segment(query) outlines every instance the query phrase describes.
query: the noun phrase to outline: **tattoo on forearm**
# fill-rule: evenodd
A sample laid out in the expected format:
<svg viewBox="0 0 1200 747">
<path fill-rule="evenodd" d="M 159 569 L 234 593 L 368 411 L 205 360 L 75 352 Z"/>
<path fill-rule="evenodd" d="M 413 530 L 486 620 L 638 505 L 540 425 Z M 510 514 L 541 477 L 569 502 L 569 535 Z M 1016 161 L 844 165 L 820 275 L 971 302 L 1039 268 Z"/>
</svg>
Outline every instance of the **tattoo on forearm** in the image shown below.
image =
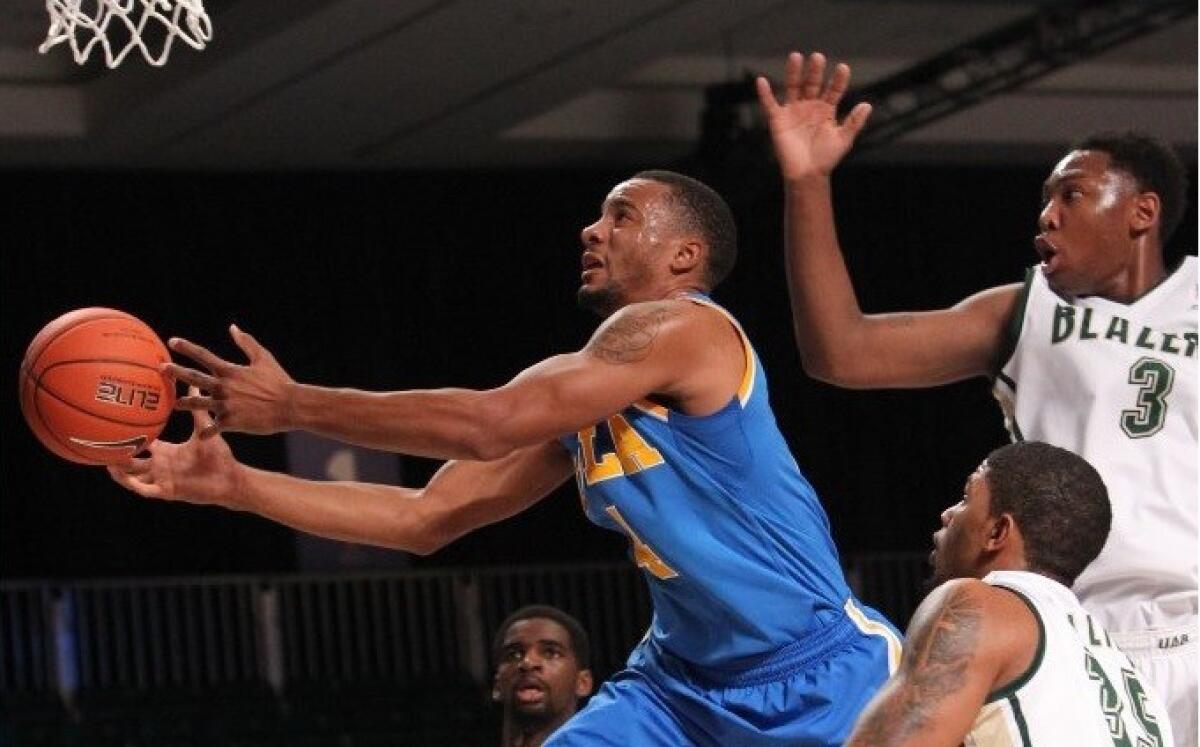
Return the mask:
<svg viewBox="0 0 1200 747">
<path fill-rule="evenodd" d="M 635 313 L 627 314 L 608 325 L 590 340 L 585 350 L 608 363 L 632 363 L 645 359 L 649 353 L 664 321 L 678 312 L 666 304 L 655 304 Z"/>
<path fill-rule="evenodd" d="M 901 665 L 902 678 L 888 688 L 886 696 L 873 707 L 861 726 L 856 744 L 869 745 L 899 744 L 928 723 L 941 699 L 963 687 L 977 643 L 982 614 L 981 605 L 963 590 L 954 590 L 929 617 L 914 624 Z"/>
</svg>

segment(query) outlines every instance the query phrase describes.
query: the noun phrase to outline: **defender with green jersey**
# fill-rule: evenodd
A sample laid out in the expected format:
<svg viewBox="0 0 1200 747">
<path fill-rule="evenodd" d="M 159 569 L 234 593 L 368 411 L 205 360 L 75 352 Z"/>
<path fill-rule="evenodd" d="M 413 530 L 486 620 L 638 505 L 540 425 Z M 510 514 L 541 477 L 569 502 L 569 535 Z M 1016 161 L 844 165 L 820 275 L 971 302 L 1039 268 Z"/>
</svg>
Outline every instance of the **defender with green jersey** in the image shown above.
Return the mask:
<svg viewBox="0 0 1200 747">
<path fill-rule="evenodd" d="M 1073 451 L 1093 463 L 1108 488 L 1113 510 L 1112 531 L 1100 555 L 1078 578 L 1073 589 L 1086 609 L 1105 625 L 1118 645 L 1131 655 L 1141 671 L 1166 695 L 1177 733 L 1195 733 L 1197 665 L 1197 500 L 1197 258 L 1189 255 L 1176 270 L 1143 296 L 1128 304 L 1098 297 L 1065 297 L 1053 292 L 1040 268 L 1031 268 L 993 387 L 1015 440 L 1045 441 Z"/>
<path fill-rule="evenodd" d="M 982 580 L 986 583 L 1013 591 L 1027 603 L 1039 624 L 1039 647 L 1028 672 L 1011 684 L 990 694 L 964 743 L 965 747 L 1061 747 L 1067 745 L 1083 747 L 1171 747 L 1175 742 L 1163 703 L 1126 655 L 1117 648 L 1102 624 L 1084 610 L 1070 590 L 1045 575 L 1023 571 L 993 571 Z"/>
</svg>

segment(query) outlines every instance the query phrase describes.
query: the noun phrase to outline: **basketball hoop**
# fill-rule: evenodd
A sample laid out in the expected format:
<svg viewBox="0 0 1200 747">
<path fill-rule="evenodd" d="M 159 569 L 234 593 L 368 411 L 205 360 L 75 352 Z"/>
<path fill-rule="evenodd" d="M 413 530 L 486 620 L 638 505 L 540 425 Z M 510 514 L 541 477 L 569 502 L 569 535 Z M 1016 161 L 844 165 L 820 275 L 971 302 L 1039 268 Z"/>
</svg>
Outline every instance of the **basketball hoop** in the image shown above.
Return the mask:
<svg viewBox="0 0 1200 747">
<path fill-rule="evenodd" d="M 44 53 L 60 43 L 67 42 L 77 63 L 82 65 L 87 61 L 94 47 L 102 47 L 106 64 L 110 69 L 118 66 L 131 51 L 137 49 L 151 66 L 161 66 L 165 64 L 175 38 L 200 51 L 212 37 L 212 26 L 203 6 L 203 0 L 45 0 L 50 22 L 46 40 L 39 46 L 39 52 Z"/>
</svg>

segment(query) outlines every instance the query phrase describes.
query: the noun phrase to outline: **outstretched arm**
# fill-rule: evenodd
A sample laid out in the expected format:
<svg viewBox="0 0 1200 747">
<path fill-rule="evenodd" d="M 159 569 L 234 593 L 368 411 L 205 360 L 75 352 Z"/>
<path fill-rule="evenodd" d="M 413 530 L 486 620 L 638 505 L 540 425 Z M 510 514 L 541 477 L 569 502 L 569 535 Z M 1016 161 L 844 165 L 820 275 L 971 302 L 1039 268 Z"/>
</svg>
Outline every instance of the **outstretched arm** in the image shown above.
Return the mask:
<svg viewBox="0 0 1200 747">
<path fill-rule="evenodd" d="M 249 365 L 232 364 L 187 341 L 172 340 L 173 349 L 199 361 L 209 374 L 168 363 L 169 373 L 205 391 L 204 395 L 182 397 L 179 408 L 217 412 L 219 422 L 205 434 L 231 430 L 259 433 L 301 429 L 364 446 L 442 459 L 492 460 L 588 426 L 655 392 L 686 405 L 726 404 L 741 377 L 743 361 L 740 342 L 724 317 L 682 300 L 636 303 L 614 314 L 597 331 L 583 351 L 552 357 L 528 368 L 503 387 L 484 391 L 449 389 L 378 393 L 300 385 L 292 381 L 270 354 L 250 336 L 234 328 L 234 339 L 249 357 Z"/>
<path fill-rule="evenodd" d="M 487 462 L 454 460 L 443 465 L 422 490 L 357 482 L 325 482 L 305 480 L 274 472 L 245 468 L 239 507 L 299 530 L 338 540 L 382 546 L 427 555 L 478 528 L 509 518 L 538 502 L 570 477 L 574 465 L 566 448 L 555 440 L 517 450 L 498 460 Z"/>
<path fill-rule="evenodd" d="M 1037 647 L 1036 625 L 1030 612 L 1008 592 L 996 590 L 974 579 L 961 579 L 943 584 L 924 600 L 912 618 L 899 670 L 881 689 L 860 716 L 847 747 L 931 747 L 960 745 L 966 737 L 989 692 L 1013 679 L 1012 673 L 1026 670 Z"/>
<path fill-rule="evenodd" d="M 179 444 L 157 441 L 151 445 L 149 457 L 132 460 L 128 465 L 109 467 L 110 474 L 119 484 L 144 497 L 216 505 L 257 514 L 299 530 L 329 538 L 428 554 L 474 529 L 512 516 L 541 499 L 570 476 L 573 466 L 571 457 L 559 442 L 547 442 L 518 450 L 494 462 L 449 461 L 420 489 L 355 482 L 312 481 L 248 467 L 237 462 L 222 437 L 199 438 L 199 432 L 212 424 L 207 413 L 196 411 L 196 430 L 188 441 Z"/>
<path fill-rule="evenodd" d="M 860 388 L 931 386 L 989 373 L 1000 346 L 1004 324 L 1013 312 L 1020 285 L 997 288 L 978 294 L 949 309 L 929 312 L 864 315 L 859 307 L 839 245 L 834 220 L 829 176 L 850 148 L 870 115 L 870 104 L 860 103 L 839 124 L 835 112 L 850 83 L 850 68 L 838 63 L 827 81 L 825 56 L 794 53 L 788 56 L 782 102 L 778 101 L 765 77 L 756 81 L 760 102 L 768 122 L 785 189 L 785 229 L 786 263 L 795 335 L 805 369 L 813 377 L 843 386 Z"/>
</svg>

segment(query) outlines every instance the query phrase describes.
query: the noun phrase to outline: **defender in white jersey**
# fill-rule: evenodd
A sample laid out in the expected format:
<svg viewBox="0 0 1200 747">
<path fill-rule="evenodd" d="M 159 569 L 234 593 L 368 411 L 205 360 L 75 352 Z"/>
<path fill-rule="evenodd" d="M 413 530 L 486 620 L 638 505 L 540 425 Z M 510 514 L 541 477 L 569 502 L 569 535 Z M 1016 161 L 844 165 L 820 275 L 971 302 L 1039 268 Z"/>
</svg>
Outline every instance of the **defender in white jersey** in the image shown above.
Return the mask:
<svg viewBox="0 0 1200 747">
<path fill-rule="evenodd" d="M 854 747 L 917 746 L 1002 747 L 1044 745 L 1083 747 L 1121 746 L 1164 747 L 1175 744 L 1163 703 L 1096 618 L 1086 613 L 1068 587 L 1104 544 L 1112 516 L 1105 486 L 1096 470 L 1078 455 L 1041 442 L 1020 442 L 995 450 L 967 481 L 962 501 L 943 512 L 942 527 L 934 536 L 934 580 L 941 583 L 914 613 L 900 669 L 864 711 L 848 744 Z"/>
<path fill-rule="evenodd" d="M 1044 273 L 1031 269 L 1012 328 L 1011 345 L 994 387 L 1014 440 L 1034 439 L 1055 443 L 1085 455 L 1101 474 L 1113 497 L 1113 527 L 1103 551 L 1075 582 L 1074 591 L 1139 666 L 1166 691 L 1182 693 L 1171 709 L 1180 734 L 1195 734 L 1197 567 L 1197 352 L 1197 258 L 1188 256 L 1182 265 L 1152 290 L 1127 305 L 1101 297 L 1063 297 L 1053 290 Z"/>
<path fill-rule="evenodd" d="M 1037 619 L 1042 645 L 1025 677 L 991 694 L 979 712 L 964 742 L 966 747 L 987 747 L 1025 744 L 1068 745 L 1103 745 L 1116 744 L 1173 745 L 1169 722 L 1161 702 L 1126 654 L 1118 648 L 1099 621 L 1087 613 L 1068 587 L 1044 575 L 1020 571 L 992 571 L 982 582 L 1018 595 Z"/>
<path fill-rule="evenodd" d="M 1097 134 L 1084 139 L 1058 163 L 1046 181 L 1035 249 L 1043 260 L 1028 281 L 985 290 L 945 310 L 864 316 L 859 307 L 841 254 L 834 225 L 829 176 L 867 120 L 871 106 L 862 102 L 840 123 L 835 110 L 849 83 L 849 68 L 839 64 L 826 82 L 824 56 L 789 56 L 782 104 L 764 78 L 757 83 L 785 184 L 787 264 L 795 333 L 805 370 L 814 378 L 850 388 L 931 387 L 976 376 L 994 378 L 1016 436 L 1043 440 L 1071 449 L 1095 464 L 1108 483 L 1115 514 L 1112 541 L 1075 589 L 1085 608 L 1108 625 L 1115 639 L 1132 654 L 1168 701 L 1179 744 L 1197 745 L 1197 577 L 1196 268 L 1190 257 L 1172 274 L 1165 264 L 1162 248 L 1179 224 L 1185 209 L 1186 171 L 1169 146 L 1136 132 Z"/>
</svg>

